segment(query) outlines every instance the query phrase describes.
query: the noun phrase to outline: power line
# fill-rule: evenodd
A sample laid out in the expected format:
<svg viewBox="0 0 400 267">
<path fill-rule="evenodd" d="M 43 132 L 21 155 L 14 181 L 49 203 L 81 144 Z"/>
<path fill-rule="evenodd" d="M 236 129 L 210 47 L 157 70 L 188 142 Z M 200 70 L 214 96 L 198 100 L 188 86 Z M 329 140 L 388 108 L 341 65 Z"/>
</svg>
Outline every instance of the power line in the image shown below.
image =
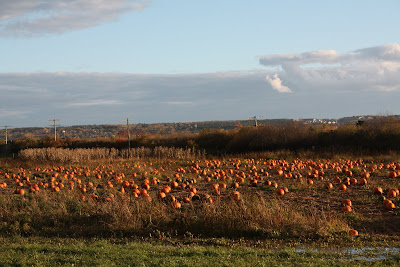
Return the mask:
<svg viewBox="0 0 400 267">
<path fill-rule="evenodd" d="M 254 126 L 257 127 L 258 126 L 257 119 L 262 118 L 264 117 L 262 116 L 253 116 L 255 117 L 251 117 L 247 119 L 252 120 L 254 119 L 255 123 Z"/>
<path fill-rule="evenodd" d="M 58 119 L 52 119 L 54 120 L 50 120 L 48 121 L 53 121 L 53 125 L 50 125 L 54 127 L 54 140 L 56 141 L 57 140 L 56 127 L 56 126 L 60 126 L 61 125 L 56 125 L 56 121 L 61 121 Z"/>
<path fill-rule="evenodd" d="M 3 126 L 5 130 L 5 144 L 8 144 L 8 127 L 12 127 L 10 126 L 4 125 L 6 126 Z"/>
<path fill-rule="evenodd" d="M 130 157 L 130 151 L 131 145 L 130 138 L 130 134 L 129 121 L 132 120 L 134 119 L 132 119 L 126 118 L 127 131 L 128 137 L 128 157 Z M 126 121 L 124 120 L 126 119 L 122 120 L 122 121 Z"/>
</svg>

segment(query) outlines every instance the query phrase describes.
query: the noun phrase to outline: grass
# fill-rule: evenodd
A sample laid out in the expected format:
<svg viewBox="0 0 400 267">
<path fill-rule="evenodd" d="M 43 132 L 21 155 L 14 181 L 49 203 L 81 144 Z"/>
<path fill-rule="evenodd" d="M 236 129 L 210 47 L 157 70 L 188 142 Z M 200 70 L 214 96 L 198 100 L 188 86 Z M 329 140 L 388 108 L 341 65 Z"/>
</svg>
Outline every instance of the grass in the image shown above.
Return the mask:
<svg viewBox="0 0 400 267">
<path fill-rule="evenodd" d="M 36 195 L 28 195 L 23 199 L 19 196 L 6 197 L 0 196 L 0 202 L 3 207 L 0 211 L 2 222 L 0 229 L 3 234 L 41 235 L 48 236 L 116 236 L 147 235 L 156 231 L 161 234 L 170 235 L 176 232 L 181 235 L 188 232 L 196 236 L 202 235 L 206 236 L 247 237 L 252 238 L 256 236 L 269 237 L 273 236 L 288 237 L 321 236 L 329 235 L 334 233 L 346 235 L 349 228 L 345 222 L 339 217 L 319 210 L 314 206 L 309 206 L 299 211 L 296 205 L 289 203 L 282 203 L 276 198 L 268 199 L 248 193 L 244 195 L 242 200 L 235 201 L 226 196 L 213 196 L 215 203 L 190 203 L 179 210 L 174 209 L 168 201 L 161 201 L 155 200 L 151 202 L 140 199 L 116 199 L 110 202 L 89 200 L 84 202 L 79 200 L 78 195 L 65 192 L 54 193 L 43 191 Z"/>
<path fill-rule="evenodd" d="M 205 150 L 197 150 L 189 148 L 184 149 L 180 148 L 156 147 L 154 149 L 142 147 L 119 150 L 114 148 L 108 149 L 110 148 L 72 149 L 51 147 L 49 148 L 33 148 L 21 150 L 18 155 L 24 160 L 28 160 L 38 162 L 47 162 L 72 163 L 83 163 L 89 160 L 102 160 L 106 159 L 112 161 L 116 159 L 127 158 L 166 158 L 187 159 L 204 158 L 205 154 Z"/>
<path fill-rule="evenodd" d="M 310 265 L 399 265 L 400 234 L 399 197 L 391 197 L 396 206 L 394 212 L 384 209 L 382 202 L 389 188 L 399 188 L 399 178 L 389 178 L 388 174 L 391 169 L 400 170 L 400 164 L 379 159 L 325 159 L 289 158 L 285 160 L 272 159 L 270 153 L 256 157 L 197 159 L 154 157 L 148 158 L 89 160 L 84 163 L 72 163 L 62 166 L 58 163 L 14 160 L 0 160 L 0 184 L 5 185 L 0 188 L 0 255 L 3 265 L 35 265 L 39 266 L 66 265 L 158 265 L 183 266 L 202 265 L 239 266 Z M 346 191 L 339 190 L 338 176 L 344 182 L 350 169 L 354 178 L 360 179 L 364 171 L 371 170 L 367 185 L 349 184 Z M 173 182 L 179 182 L 164 199 L 159 199 L 158 193 Z M 341 210 L 343 199 L 352 199 L 353 211 L 347 214 Z M 191 198 L 187 204 L 183 200 L 194 186 L 197 190 L 198 200 Z M 234 189 L 229 186 L 239 177 L 246 177 L 238 188 Z M 374 195 L 372 189 L 381 185 L 385 191 L 383 196 Z M 276 189 L 287 186 L 288 192 L 283 196 L 277 196 Z M 361 235 L 356 238 L 349 235 L 349 229 L 357 229 Z M 241 200 L 235 200 L 231 197 L 234 190 L 240 192 Z M 134 194 L 147 185 L 151 185 L 147 193 Z M 14 194 L 16 188 L 25 189 L 25 196 Z M 332 182 L 335 186 L 329 191 L 325 186 L 327 182 Z M 174 208 L 172 203 L 181 202 L 182 208 Z M 395 250 L 384 251 L 379 247 L 394 247 Z M 277 187 L 268 185 L 268 181 L 278 183 Z M 311 186 L 307 181 L 311 176 L 314 182 Z M 353 248 L 361 249 L 360 253 L 348 249 Z M 120 192 L 126 182 L 126 192 Z M 218 184 L 220 188 L 216 191 L 213 186 Z M 40 190 L 31 190 L 37 185 Z M 59 192 L 54 190 L 61 187 Z"/>
<path fill-rule="evenodd" d="M 144 241 L 102 239 L 90 239 L 86 240 L 78 239 L 42 238 L 2 238 L 0 242 L 1 266 L 52 266 L 57 265 L 80 266 L 279 266 L 283 265 L 294 266 L 319 266 L 323 265 L 342 266 L 375 266 L 380 265 L 395 266 L 400 263 L 400 256 L 397 250 L 388 250 L 383 247 L 377 250 L 362 251 L 334 248 L 316 249 L 312 247 L 299 247 L 294 244 L 285 245 L 275 248 L 273 242 L 256 246 L 229 241 L 222 239 L 200 240 L 188 244 L 181 240 L 170 239 L 167 243 L 148 239 Z"/>
</svg>

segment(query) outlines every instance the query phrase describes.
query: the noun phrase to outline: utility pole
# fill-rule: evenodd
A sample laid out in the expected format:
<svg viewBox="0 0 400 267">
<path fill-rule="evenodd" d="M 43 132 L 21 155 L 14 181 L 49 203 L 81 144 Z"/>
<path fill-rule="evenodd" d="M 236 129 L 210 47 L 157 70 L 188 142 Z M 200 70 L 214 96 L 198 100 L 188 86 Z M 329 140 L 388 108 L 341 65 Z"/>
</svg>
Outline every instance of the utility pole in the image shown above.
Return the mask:
<svg viewBox="0 0 400 267">
<path fill-rule="evenodd" d="M 262 116 L 253 116 L 255 117 L 251 117 L 247 119 L 252 120 L 254 119 L 255 123 L 254 126 L 257 127 L 258 126 L 257 121 L 257 119 L 262 118 L 264 117 Z"/>
<path fill-rule="evenodd" d="M 8 144 L 8 127 L 12 127 L 10 126 L 4 125 L 6 126 L 3 126 L 5 130 L 5 144 Z"/>
<path fill-rule="evenodd" d="M 127 131 L 128 139 L 128 155 L 130 158 L 130 151 L 131 147 L 130 138 L 130 130 L 129 121 L 132 120 L 134 119 L 132 119 L 126 118 Z M 124 120 L 126 119 L 122 120 L 122 121 L 126 121 Z"/>
<path fill-rule="evenodd" d="M 61 121 L 58 119 L 52 119 L 54 120 L 50 120 L 48 121 L 53 121 L 53 125 L 52 125 L 54 128 L 54 140 L 56 141 L 57 140 L 56 127 L 56 126 L 60 126 L 58 125 L 56 125 L 56 121 Z"/>
</svg>

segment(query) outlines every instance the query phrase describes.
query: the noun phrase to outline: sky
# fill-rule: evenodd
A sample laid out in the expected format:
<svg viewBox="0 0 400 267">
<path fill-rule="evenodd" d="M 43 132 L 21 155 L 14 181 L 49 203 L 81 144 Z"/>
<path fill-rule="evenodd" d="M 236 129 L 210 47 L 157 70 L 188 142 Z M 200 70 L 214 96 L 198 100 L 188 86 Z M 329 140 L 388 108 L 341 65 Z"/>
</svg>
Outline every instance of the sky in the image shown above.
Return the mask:
<svg viewBox="0 0 400 267">
<path fill-rule="evenodd" d="M 263 0 L 212 0 L 195 1 L 179 0 L 0 0 L 0 126 L 25 127 L 47 127 L 52 119 L 59 119 L 62 126 L 93 124 L 121 124 L 123 119 L 132 118 L 134 123 L 181 122 L 194 121 L 241 120 L 260 115 L 265 119 L 288 118 L 336 118 L 361 115 L 400 114 L 400 1 L 341 0 L 331 1 L 309 0 L 302 1 L 294 0 L 271 1 Z"/>
</svg>

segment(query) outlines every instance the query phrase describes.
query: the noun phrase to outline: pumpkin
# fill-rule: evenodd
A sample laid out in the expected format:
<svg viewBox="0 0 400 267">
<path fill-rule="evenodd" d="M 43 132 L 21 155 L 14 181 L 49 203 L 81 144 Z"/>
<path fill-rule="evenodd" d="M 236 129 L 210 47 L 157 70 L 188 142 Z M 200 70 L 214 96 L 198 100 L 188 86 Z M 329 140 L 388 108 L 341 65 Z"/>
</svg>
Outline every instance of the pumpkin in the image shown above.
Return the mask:
<svg viewBox="0 0 400 267">
<path fill-rule="evenodd" d="M 148 194 L 148 191 L 146 189 L 142 189 L 141 191 L 140 189 L 140 195 L 144 195 Z"/>
<path fill-rule="evenodd" d="M 396 197 L 397 195 L 397 193 L 395 189 L 390 189 L 387 194 L 388 197 Z"/>
<path fill-rule="evenodd" d="M 230 187 L 235 189 L 239 187 L 239 183 L 235 182 L 233 183 L 232 183 Z"/>
<path fill-rule="evenodd" d="M 236 178 L 235 182 L 240 183 L 238 184 L 243 183 L 245 182 L 243 181 L 245 181 L 243 177 L 240 177 Z"/>
<path fill-rule="evenodd" d="M 357 182 L 358 182 L 356 178 L 351 178 L 350 181 L 351 184 L 357 184 Z"/>
<path fill-rule="evenodd" d="M 328 189 L 332 189 L 333 188 L 333 184 L 329 182 L 324 186 Z"/>
<path fill-rule="evenodd" d="M 171 187 L 167 186 L 165 186 L 162 190 L 163 192 L 167 194 L 171 191 Z"/>
<path fill-rule="evenodd" d="M 391 211 L 395 208 L 395 204 L 393 202 L 389 201 L 388 202 L 387 201 L 385 205 L 384 205 L 387 210 Z"/>
<path fill-rule="evenodd" d="M 279 189 L 276 191 L 276 193 L 277 195 L 282 196 L 286 193 L 285 192 L 283 188 Z"/>
<path fill-rule="evenodd" d="M 20 195 L 24 195 L 25 193 L 24 189 L 17 189 L 13 192 L 16 194 Z"/>
<path fill-rule="evenodd" d="M 345 205 L 347 206 L 342 207 L 342 211 L 345 212 L 351 212 L 352 211 L 352 207 L 349 205 Z"/>
<path fill-rule="evenodd" d="M 378 186 L 379 187 L 375 187 L 373 191 L 375 195 L 376 194 L 381 194 L 379 195 L 383 194 L 383 189 L 382 188 Z"/>
<path fill-rule="evenodd" d="M 173 201 L 172 204 L 175 209 L 180 209 L 181 207 L 181 203 L 177 201 Z"/>
<path fill-rule="evenodd" d="M 195 187 L 191 187 L 193 188 L 190 188 L 190 192 L 194 194 L 198 193 L 197 192 L 197 189 Z"/>
<path fill-rule="evenodd" d="M 143 189 L 149 190 L 150 189 L 150 185 L 146 183 L 145 182 L 142 186 Z"/>
<path fill-rule="evenodd" d="M 361 178 L 369 178 L 370 177 L 370 173 L 366 172 L 364 172 L 361 176 Z"/>
<path fill-rule="evenodd" d="M 350 199 L 345 199 L 341 202 L 345 205 L 352 206 L 352 203 Z"/>
<path fill-rule="evenodd" d="M 365 178 L 363 178 L 359 181 L 359 185 L 367 185 L 367 179 Z"/>
<path fill-rule="evenodd" d="M 357 230 L 351 229 L 350 231 L 349 229 L 349 234 L 352 236 L 358 236 L 359 234 Z"/>
<path fill-rule="evenodd" d="M 234 200 L 240 200 L 241 196 L 240 192 L 236 191 L 234 191 L 231 195 Z"/>
</svg>

